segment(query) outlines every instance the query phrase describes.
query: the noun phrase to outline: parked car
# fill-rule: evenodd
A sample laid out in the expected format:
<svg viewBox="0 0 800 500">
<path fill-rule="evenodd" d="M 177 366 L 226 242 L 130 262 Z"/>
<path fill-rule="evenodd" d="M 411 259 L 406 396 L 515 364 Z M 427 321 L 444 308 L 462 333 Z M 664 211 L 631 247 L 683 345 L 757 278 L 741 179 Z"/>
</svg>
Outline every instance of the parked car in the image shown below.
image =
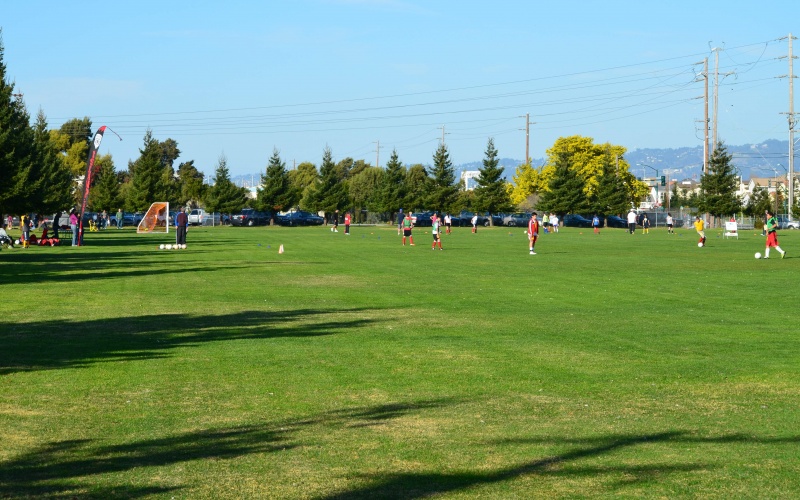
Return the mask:
<svg viewBox="0 0 800 500">
<path fill-rule="evenodd" d="M 791 220 L 783 216 L 777 216 L 778 228 L 781 229 L 800 229 L 800 222 L 795 220 Z"/>
<path fill-rule="evenodd" d="M 245 226 L 249 227 L 256 226 L 268 225 L 273 215 L 269 212 L 258 211 L 250 208 L 245 208 L 240 213 L 232 215 L 231 220 L 231 226 Z"/>
<path fill-rule="evenodd" d="M 412 221 L 415 227 L 432 226 L 432 216 L 434 212 L 426 211 L 421 212 L 412 212 Z"/>
<path fill-rule="evenodd" d="M 279 216 L 275 220 L 281 225 L 293 227 L 296 226 L 322 225 L 324 221 L 323 217 L 306 211 L 295 211 Z"/>
<path fill-rule="evenodd" d="M 606 217 L 606 227 L 620 228 L 627 229 L 628 227 L 627 219 L 614 215 Z"/>
<path fill-rule="evenodd" d="M 504 216 L 502 220 L 502 225 L 510 227 L 526 227 L 530 219 L 531 214 L 527 213 L 512 213 Z"/>
<path fill-rule="evenodd" d="M 592 228 L 592 220 L 578 214 L 567 214 L 561 219 L 564 227 Z"/>
</svg>

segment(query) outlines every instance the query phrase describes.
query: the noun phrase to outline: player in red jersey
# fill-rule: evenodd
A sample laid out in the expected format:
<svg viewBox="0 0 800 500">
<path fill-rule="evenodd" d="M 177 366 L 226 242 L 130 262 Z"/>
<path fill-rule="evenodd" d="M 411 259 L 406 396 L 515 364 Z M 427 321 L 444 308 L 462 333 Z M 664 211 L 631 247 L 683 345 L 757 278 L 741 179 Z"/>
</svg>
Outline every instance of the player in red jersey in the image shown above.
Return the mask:
<svg viewBox="0 0 800 500">
<path fill-rule="evenodd" d="M 538 238 L 539 228 L 539 224 L 536 212 L 533 212 L 529 221 L 528 226 L 529 247 L 530 255 L 537 255 L 534 251 L 535 244 Z"/>
</svg>

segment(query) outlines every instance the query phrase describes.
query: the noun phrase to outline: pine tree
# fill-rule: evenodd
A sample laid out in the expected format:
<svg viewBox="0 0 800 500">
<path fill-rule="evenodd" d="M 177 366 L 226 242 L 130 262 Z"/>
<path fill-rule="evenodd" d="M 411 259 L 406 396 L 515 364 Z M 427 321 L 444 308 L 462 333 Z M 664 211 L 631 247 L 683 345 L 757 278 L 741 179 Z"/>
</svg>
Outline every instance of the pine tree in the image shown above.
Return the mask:
<svg viewBox="0 0 800 500">
<path fill-rule="evenodd" d="M 163 156 L 161 145 L 152 135 L 152 131 L 148 129 L 145 134 L 143 147 L 140 151 L 140 157 L 134 162 L 129 163 L 129 169 L 132 179 L 125 206 L 132 211 L 145 211 L 154 201 L 164 201 L 156 199 L 162 180 L 164 166 L 162 162 Z"/>
<path fill-rule="evenodd" d="M 575 213 L 576 214 L 584 213 L 590 209 L 588 201 L 584 192 L 585 183 L 571 167 L 567 155 L 559 153 L 555 156 L 554 175 L 549 184 L 549 190 L 543 193 L 537 208 L 547 211 L 554 212 L 560 215 Z"/>
<path fill-rule="evenodd" d="M 105 155 L 97 157 L 95 164 L 95 172 L 94 177 L 96 180 L 90 192 L 89 203 L 93 211 L 98 212 L 106 209 L 110 213 L 120 206 L 122 200 L 118 178 L 116 173 L 111 155 Z"/>
<path fill-rule="evenodd" d="M 722 142 L 719 142 L 710 159 L 708 172 L 701 177 L 701 194 L 699 209 L 716 217 L 726 217 L 741 211 L 742 203 L 736 194 L 738 186 L 738 178 L 732 163 L 732 156 L 728 153 Z"/>
<path fill-rule="evenodd" d="M 218 212 L 228 214 L 241 211 L 246 206 L 247 200 L 246 194 L 243 189 L 238 187 L 231 181 L 226 157 L 224 155 L 219 158 L 217 167 L 215 171 L 215 183 L 208 191 L 206 200 L 206 209 L 212 212 Z"/>
<path fill-rule="evenodd" d="M 74 179 L 52 139 L 52 135 L 47 129 L 47 122 L 45 114 L 40 109 L 34 128 L 34 140 L 36 155 L 35 181 L 31 183 L 34 204 L 33 209 L 41 213 L 51 213 L 68 207 L 73 199 Z"/>
<path fill-rule="evenodd" d="M 458 185 L 455 181 L 454 169 L 452 165 L 446 145 L 441 143 L 433 156 L 434 164 L 430 172 L 430 180 L 426 200 L 427 208 L 444 213 L 451 211 L 456 201 L 458 194 Z"/>
<path fill-rule="evenodd" d="M 320 169 L 320 181 L 313 193 L 311 202 L 313 211 L 323 211 L 327 214 L 345 208 L 347 204 L 347 185 L 340 176 L 340 172 L 334 163 L 332 157 L 332 153 L 329 147 L 326 147 L 323 153 L 322 163 Z"/>
<path fill-rule="evenodd" d="M 204 174 L 198 170 L 194 165 L 194 159 L 180 164 L 178 168 L 178 175 L 180 187 L 180 194 L 178 200 L 179 205 L 187 205 L 191 203 L 195 205 L 204 197 L 206 188 L 204 184 Z"/>
<path fill-rule="evenodd" d="M 31 210 L 31 197 L 28 187 L 33 178 L 33 162 L 35 158 L 33 131 L 29 124 L 29 116 L 20 97 L 14 97 L 14 85 L 6 82 L 6 67 L 4 61 L 4 47 L 2 41 L 2 30 L 0 30 L 0 214 L 16 213 L 21 214 Z"/>
<path fill-rule="evenodd" d="M 512 210 L 512 205 L 507 187 L 507 183 L 502 177 L 504 171 L 502 167 L 499 167 L 498 153 L 495 148 L 493 139 L 490 138 L 488 141 L 482 168 L 479 170 L 480 174 L 477 180 L 478 185 L 475 190 L 475 199 L 474 201 L 475 209 L 482 212 L 487 210 L 490 214 L 494 214 Z M 490 216 L 490 224 L 493 224 L 493 220 Z"/>
<path fill-rule="evenodd" d="M 390 158 L 386 165 L 385 172 L 378 199 L 380 205 L 378 210 L 387 213 L 392 214 L 392 220 L 395 220 L 395 215 L 402 207 L 406 191 L 405 181 L 406 175 L 406 169 L 400 161 L 396 149 L 394 149 Z"/>
<path fill-rule="evenodd" d="M 619 174 L 610 154 L 606 154 L 602 160 L 601 174 L 598 180 L 598 185 L 592 205 L 593 211 L 598 214 L 604 216 L 619 214 L 625 214 L 628 210 L 630 206 L 627 195 L 627 191 L 623 179 Z"/>
<path fill-rule="evenodd" d="M 297 201 L 297 197 L 294 191 L 291 187 L 289 176 L 284 163 L 280 157 L 279 151 L 275 148 L 267 166 L 265 174 L 261 176 L 261 188 L 258 189 L 258 205 L 262 210 L 273 211 L 277 211 L 286 210 L 294 205 Z"/>
</svg>

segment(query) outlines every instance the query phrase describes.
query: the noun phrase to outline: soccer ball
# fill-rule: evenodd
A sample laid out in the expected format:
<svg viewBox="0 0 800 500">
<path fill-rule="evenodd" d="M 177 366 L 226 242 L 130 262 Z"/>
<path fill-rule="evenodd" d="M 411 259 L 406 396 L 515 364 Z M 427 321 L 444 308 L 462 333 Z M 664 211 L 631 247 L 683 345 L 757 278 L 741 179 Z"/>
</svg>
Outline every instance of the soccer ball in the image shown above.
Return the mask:
<svg viewBox="0 0 800 500">
<path fill-rule="evenodd" d="M 166 244 L 165 248 L 168 250 L 171 250 L 172 249 L 172 245 L 170 244 Z"/>
<path fill-rule="evenodd" d="M 761 259 L 762 256 L 760 252 L 756 252 L 755 255 L 755 259 Z"/>
<path fill-rule="evenodd" d="M 182 244 L 181 247 L 181 249 L 185 249 L 187 248 L 186 244 Z"/>
<path fill-rule="evenodd" d="M 701 242 L 699 242 L 698 245 L 698 247 L 703 247 L 703 243 Z"/>
<path fill-rule="evenodd" d="M 159 249 L 163 250 L 164 248 L 165 250 L 165 246 L 164 244 L 160 244 L 159 247 Z"/>
</svg>

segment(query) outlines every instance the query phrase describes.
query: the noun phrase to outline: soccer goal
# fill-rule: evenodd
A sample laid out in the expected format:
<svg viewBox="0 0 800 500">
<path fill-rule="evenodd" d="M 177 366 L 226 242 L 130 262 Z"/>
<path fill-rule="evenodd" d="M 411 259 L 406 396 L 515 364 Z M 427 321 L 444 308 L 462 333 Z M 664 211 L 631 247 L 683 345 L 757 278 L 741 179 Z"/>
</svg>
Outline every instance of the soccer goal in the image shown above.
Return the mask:
<svg viewBox="0 0 800 500">
<path fill-rule="evenodd" d="M 137 227 L 137 233 L 169 233 L 169 202 L 153 202 L 150 207 Z"/>
</svg>

